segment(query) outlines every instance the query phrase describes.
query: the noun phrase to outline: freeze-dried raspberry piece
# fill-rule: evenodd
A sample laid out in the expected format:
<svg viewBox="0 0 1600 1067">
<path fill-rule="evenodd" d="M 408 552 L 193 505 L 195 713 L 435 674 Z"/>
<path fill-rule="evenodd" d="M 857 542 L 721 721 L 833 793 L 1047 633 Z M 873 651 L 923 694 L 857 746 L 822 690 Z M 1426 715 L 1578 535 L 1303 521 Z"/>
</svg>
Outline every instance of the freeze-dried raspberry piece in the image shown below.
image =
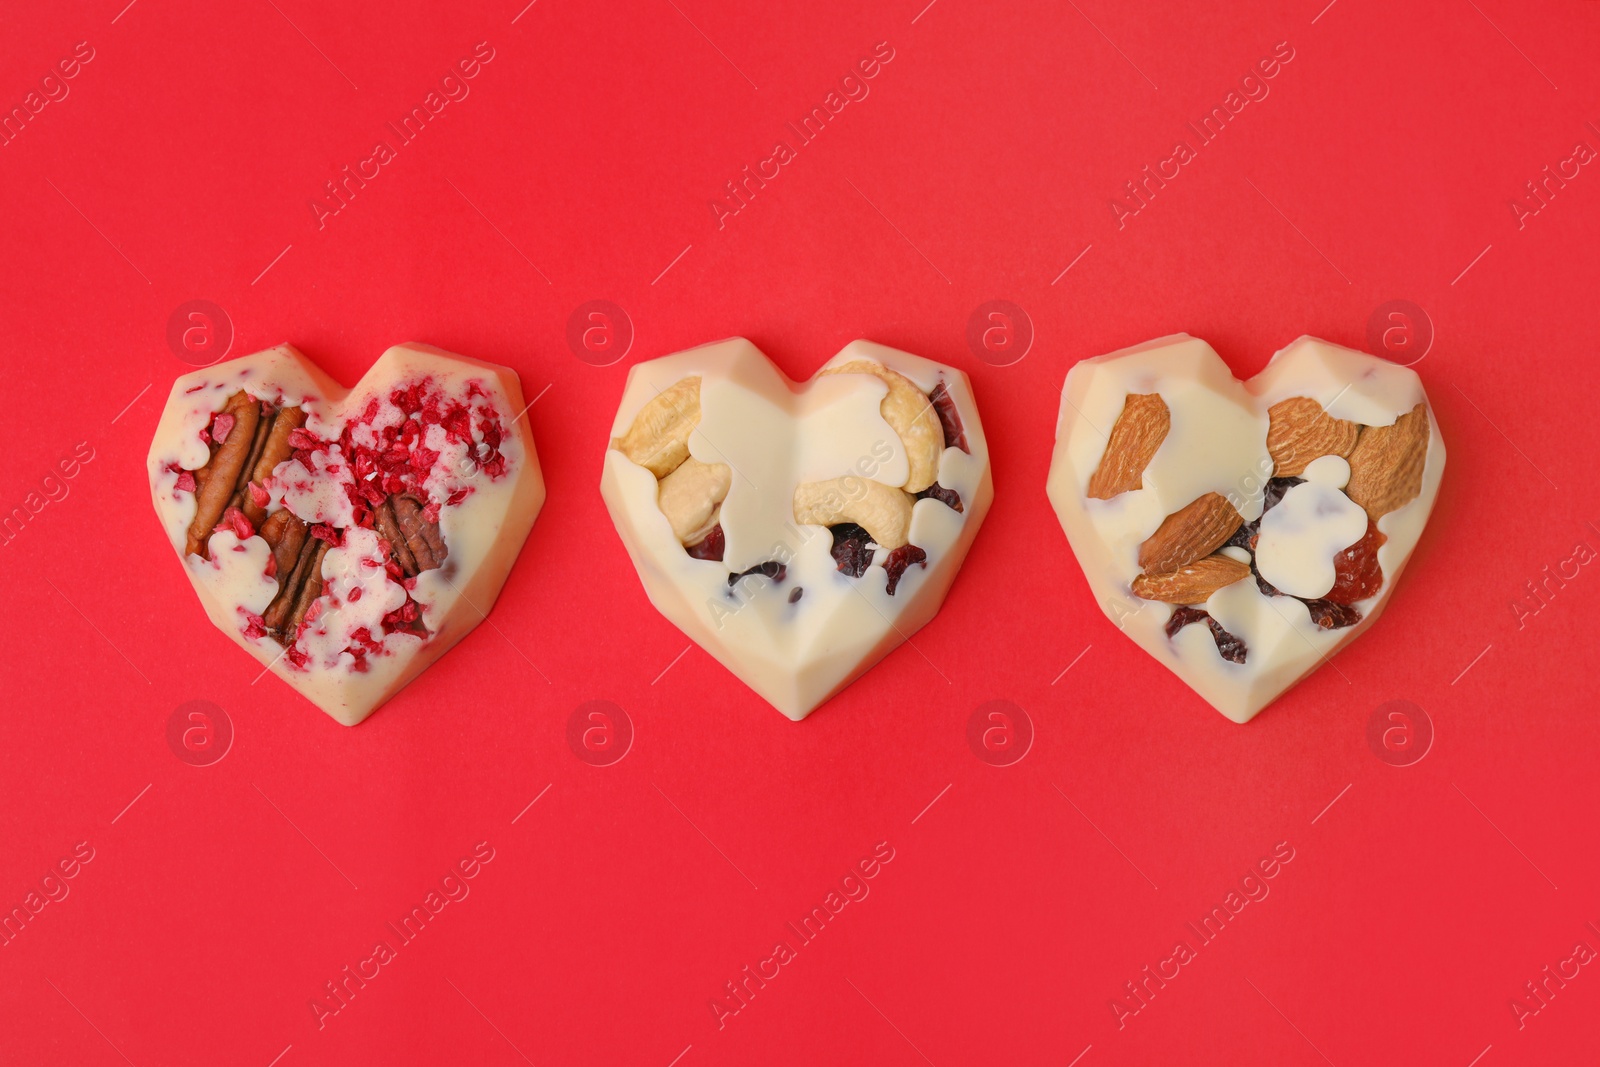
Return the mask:
<svg viewBox="0 0 1600 1067">
<path fill-rule="evenodd" d="M 197 484 L 193 472 L 186 470 L 182 470 L 178 475 L 175 484 L 176 491 L 183 491 L 193 493 L 197 491 Z"/>
<path fill-rule="evenodd" d="M 220 412 L 213 416 L 210 434 L 213 441 L 219 445 L 225 443 L 226 439 L 236 424 L 236 418 L 233 414 L 226 412 Z"/>
</svg>

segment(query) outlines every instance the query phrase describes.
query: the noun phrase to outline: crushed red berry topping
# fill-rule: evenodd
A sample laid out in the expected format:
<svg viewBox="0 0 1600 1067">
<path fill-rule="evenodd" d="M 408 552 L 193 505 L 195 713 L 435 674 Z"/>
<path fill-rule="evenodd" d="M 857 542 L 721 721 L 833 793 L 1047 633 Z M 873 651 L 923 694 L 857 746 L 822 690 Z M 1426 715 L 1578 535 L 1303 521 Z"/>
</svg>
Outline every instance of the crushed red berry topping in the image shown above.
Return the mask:
<svg viewBox="0 0 1600 1067">
<path fill-rule="evenodd" d="M 238 507 L 229 506 L 224 512 L 218 528 L 231 530 L 240 542 L 253 536 L 255 532 L 254 526 Z"/>
<path fill-rule="evenodd" d="M 236 418 L 233 414 L 226 412 L 219 412 L 214 416 L 211 424 L 210 435 L 212 441 L 219 445 L 224 444 L 236 423 Z"/>
<path fill-rule="evenodd" d="M 193 493 L 197 488 L 197 484 L 193 472 L 186 470 L 182 470 L 178 475 L 175 484 L 175 490 Z"/>
</svg>

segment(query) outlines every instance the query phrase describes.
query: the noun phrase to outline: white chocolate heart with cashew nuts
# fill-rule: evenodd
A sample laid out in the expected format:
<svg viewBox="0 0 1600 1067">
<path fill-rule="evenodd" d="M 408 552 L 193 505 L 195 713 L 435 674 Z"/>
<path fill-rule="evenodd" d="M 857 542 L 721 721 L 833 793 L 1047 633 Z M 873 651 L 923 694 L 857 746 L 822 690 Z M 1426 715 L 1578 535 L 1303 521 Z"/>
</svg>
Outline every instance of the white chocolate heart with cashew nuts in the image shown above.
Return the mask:
<svg viewBox="0 0 1600 1067">
<path fill-rule="evenodd" d="M 791 381 L 746 339 L 731 339 L 640 364 L 631 369 L 606 455 L 601 486 L 610 514 L 651 600 L 666 617 L 786 716 L 798 721 L 873 666 L 935 616 L 993 499 L 987 447 L 968 381 L 958 370 L 867 341 L 853 341 L 802 386 Z"/>
<path fill-rule="evenodd" d="M 1245 722 L 1363 632 L 1379 615 L 1427 522 L 1443 473 L 1446 452 L 1420 380 L 1409 368 L 1305 336 L 1280 351 L 1260 374 L 1241 383 L 1205 341 L 1176 334 L 1078 364 L 1066 375 L 1048 489 L 1050 498 L 1094 594 L 1113 623 L 1231 720 Z"/>
</svg>

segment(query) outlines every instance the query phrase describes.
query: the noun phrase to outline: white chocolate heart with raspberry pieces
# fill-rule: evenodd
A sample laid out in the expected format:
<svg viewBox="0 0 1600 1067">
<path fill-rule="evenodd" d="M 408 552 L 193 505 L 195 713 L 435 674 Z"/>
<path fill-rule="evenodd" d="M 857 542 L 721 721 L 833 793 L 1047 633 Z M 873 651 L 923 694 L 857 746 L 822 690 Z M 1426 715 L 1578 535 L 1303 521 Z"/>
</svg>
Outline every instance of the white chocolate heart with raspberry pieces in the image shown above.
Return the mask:
<svg viewBox="0 0 1600 1067">
<path fill-rule="evenodd" d="M 1239 382 L 1209 344 L 1187 335 L 1174 335 L 1076 364 L 1064 381 L 1048 494 L 1094 595 L 1113 623 L 1232 721 L 1245 722 L 1370 627 L 1385 606 L 1432 510 L 1445 465 L 1445 448 L 1419 376 L 1407 367 L 1306 336 L 1294 341 L 1253 378 Z"/>
<path fill-rule="evenodd" d="M 986 442 L 968 381 L 961 371 L 867 341 L 851 342 L 803 385 L 793 382 L 752 343 L 739 337 L 633 366 L 615 420 L 600 487 L 612 518 L 652 603 L 674 624 L 787 717 L 799 721 L 910 637 L 936 614 L 988 510 L 993 494 Z"/>
<path fill-rule="evenodd" d="M 346 389 L 288 344 L 187 374 L 175 382 L 148 455 L 148 472 L 156 513 L 214 625 L 325 712 L 344 725 L 357 725 L 471 631 L 491 608 L 544 501 L 544 486 L 516 372 L 423 345 L 405 344 L 387 350 L 353 389 Z"/>
</svg>

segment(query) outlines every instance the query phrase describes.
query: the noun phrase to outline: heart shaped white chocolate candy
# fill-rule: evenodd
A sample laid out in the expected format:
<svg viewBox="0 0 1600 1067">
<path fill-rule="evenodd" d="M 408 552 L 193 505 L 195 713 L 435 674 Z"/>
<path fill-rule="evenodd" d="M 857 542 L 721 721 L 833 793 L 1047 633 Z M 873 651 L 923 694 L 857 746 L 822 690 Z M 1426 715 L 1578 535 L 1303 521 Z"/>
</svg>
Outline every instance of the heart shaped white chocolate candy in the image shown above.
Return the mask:
<svg viewBox="0 0 1600 1067">
<path fill-rule="evenodd" d="M 1241 383 L 1205 341 L 1177 334 L 1076 364 L 1066 376 L 1047 493 L 1103 611 L 1119 628 L 1230 719 L 1243 723 L 1361 634 L 1380 614 L 1429 517 L 1445 465 L 1445 449 L 1420 380 L 1410 368 L 1304 336 L 1276 354 L 1267 369 Z"/>
</svg>

